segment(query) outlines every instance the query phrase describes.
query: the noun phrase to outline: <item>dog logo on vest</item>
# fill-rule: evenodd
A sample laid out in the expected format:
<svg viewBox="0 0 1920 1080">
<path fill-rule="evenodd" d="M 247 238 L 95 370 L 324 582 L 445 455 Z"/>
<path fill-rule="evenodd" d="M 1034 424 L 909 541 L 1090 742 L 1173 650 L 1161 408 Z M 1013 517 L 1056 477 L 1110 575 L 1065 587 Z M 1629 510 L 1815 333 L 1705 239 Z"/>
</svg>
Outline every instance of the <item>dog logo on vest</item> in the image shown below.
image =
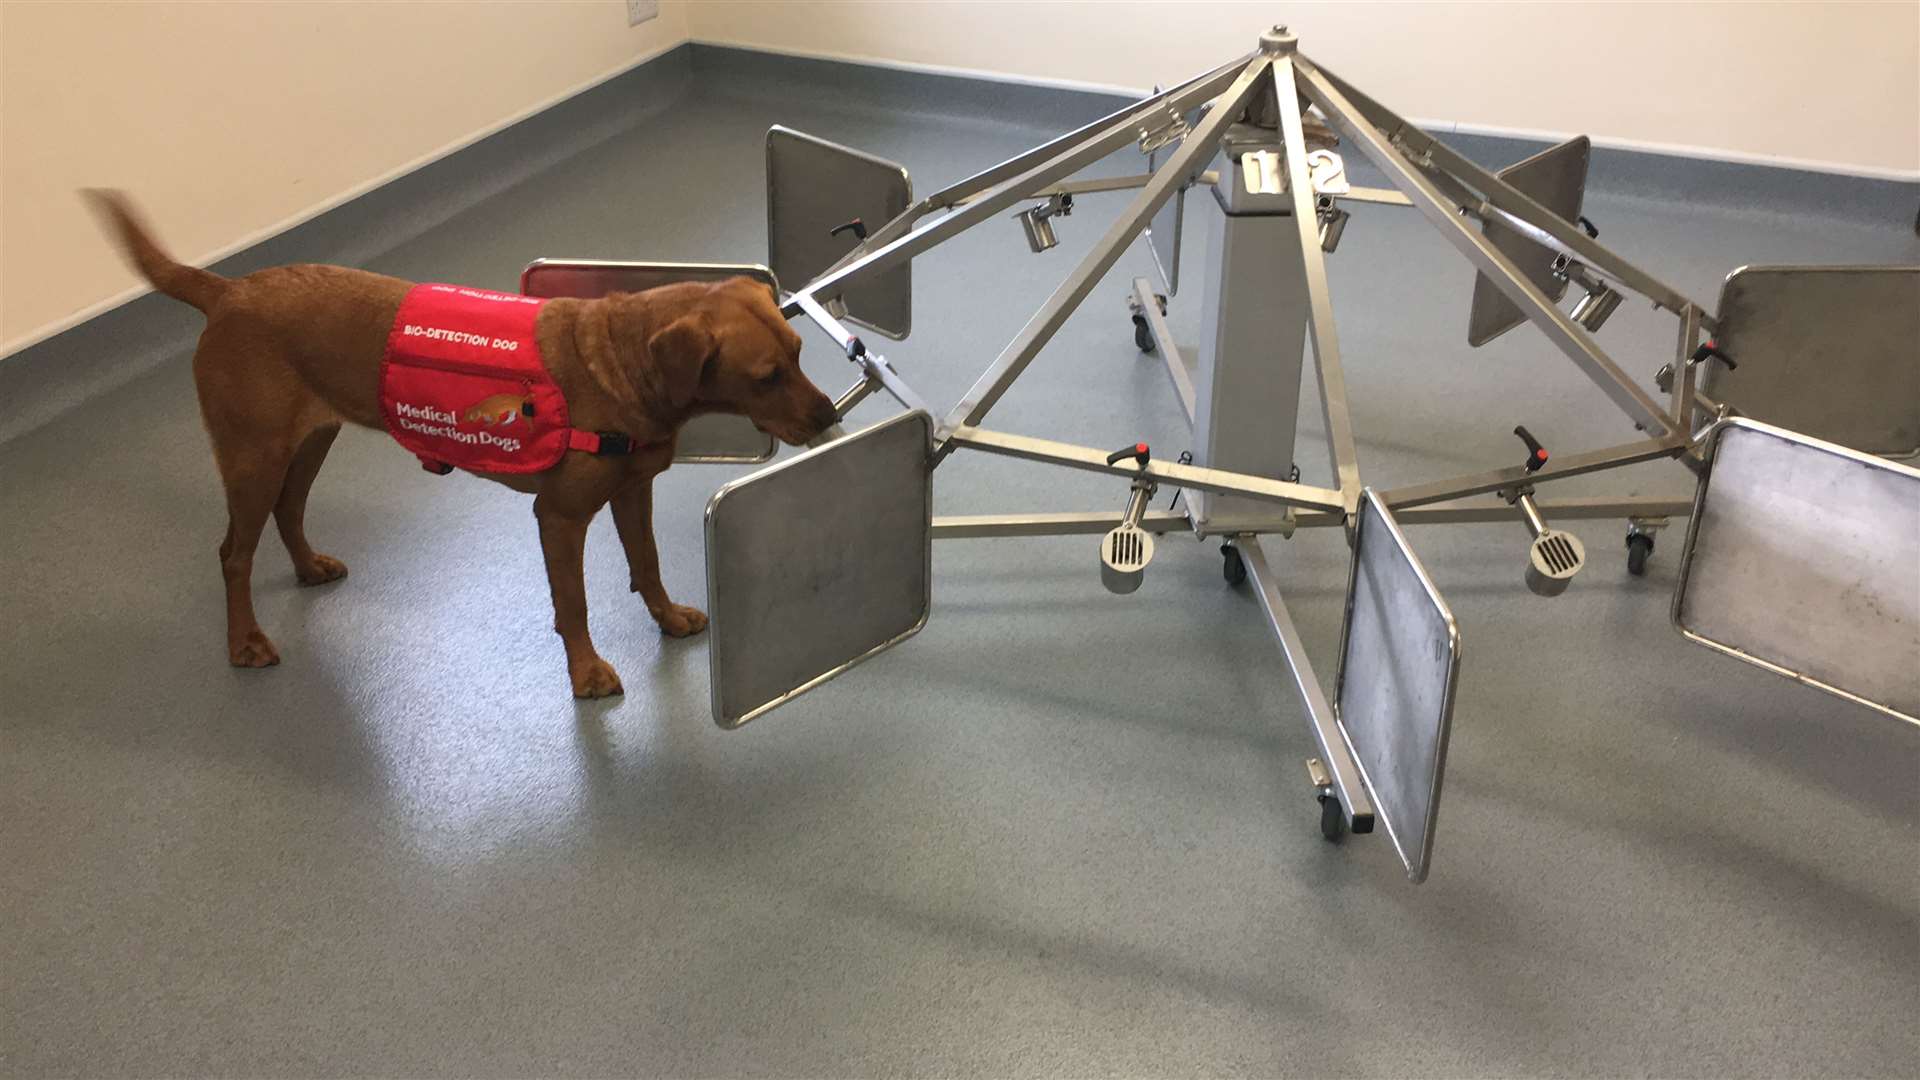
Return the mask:
<svg viewBox="0 0 1920 1080">
<path fill-rule="evenodd" d="M 461 420 L 466 423 L 480 423 L 492 427 L 503 427 L 516 423 L 523 417 L 531 418 L 534 414 L 533 402 L 525 395 L 495 394 L 469 406 L 460 413 Z"/>
</svg>

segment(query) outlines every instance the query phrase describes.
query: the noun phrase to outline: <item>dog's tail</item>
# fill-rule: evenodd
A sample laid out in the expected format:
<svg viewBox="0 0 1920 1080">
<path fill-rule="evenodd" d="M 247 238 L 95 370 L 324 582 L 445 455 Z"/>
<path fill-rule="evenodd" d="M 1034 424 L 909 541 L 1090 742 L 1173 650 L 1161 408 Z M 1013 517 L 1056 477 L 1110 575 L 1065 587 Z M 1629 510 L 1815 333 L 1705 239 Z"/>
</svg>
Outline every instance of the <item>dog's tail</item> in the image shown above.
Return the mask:
<svg viewBox="0 0 1920 1080">
<path fill-rule="evenodd" d="M 133 266 L 160 292 L 207 312 L 225 291 L 228 279 L 204 270 L 177 262 L 155 242 L 123 193 L 105 189 L 83 189 L 82 195 L 111 229 Z"/>
</svg>

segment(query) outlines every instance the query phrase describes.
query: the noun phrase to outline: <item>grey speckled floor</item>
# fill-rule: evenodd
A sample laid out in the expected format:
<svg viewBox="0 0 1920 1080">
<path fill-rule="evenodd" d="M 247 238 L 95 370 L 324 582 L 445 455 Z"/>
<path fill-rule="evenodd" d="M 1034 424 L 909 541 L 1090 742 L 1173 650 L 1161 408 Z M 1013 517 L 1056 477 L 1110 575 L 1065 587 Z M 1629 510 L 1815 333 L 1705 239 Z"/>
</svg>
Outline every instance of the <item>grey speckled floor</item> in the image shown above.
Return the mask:
<svg viewBox="0 0 1920 1080">
<path fill-rule="evenodd" d="M 1618 522 L 1575 524 L 1595 559 L 1566 597 L 1543 602 L 1521 587 L 1521 526 L 1425 527 L 1413 539 L 1462 623 L 1466 657 L 1433 877 L 1409 886 L 1382 836 L 1322 843 L 1301 765 L 1311 741 L 1253 598 L 1222 585 L 1215 548 L 1172 539 L 1135 596 L 1102 591 L 1089 537 L 938 546 L 932 623 L 908 645 L 736 734 L 707 718 L 705 643 L 663 641 L 632 596 L 610 524 L 589 541 L 595 634 L 629 689 L 611 705 L 569 699 L 527 503 L 470 477 L 433 478 L 377 433 L 344 436 L 313 495 L 312 535 L 353 569 L 341 586 L 300 591 L 272 538 L 258 563 L 257 602 L 286 662 L 265 674 L 224 665 L 216 560 L 222 505 L 179 356 L 0 452 L 0 1072 L 10 1075 L 635 1074 L 718 1075 L 1915 1075 L 1920 1066 L 1920 741 L 1913 730 L 1684 643 L 1666 624 L 1677 542 L 1669 533 L 1644 580 L 1624 574 Z M 925 191 L 1041 139 L 1012 115 L 943 116 L 859 94 L 708 89 L 367 263 L 389 273 L 506 288 L 536 255 L 755 260 L 763 251 L 760 138 L 776 120 L 904 160 Z M 1624 440 L 1632 429 L 1531 331 L 1471 352 L 1462 342 L 1471 274 L 1411 212 L 1360 208 L 1333 265 L 1364 469 L 1372 483 L 1407 482 L 1510 462 L 1516 421 L 1570 450 Z M 937 403 L 954 400 L 1120 203 L 1089 196 L 1049 255 L 1029 256 L 1011 221 L 970 234 L 917 266 L 916 335 L 889 355 Z M 1097 444 L 1184 445 L 1165 375 L 1132 349 L 1122 296 L 1144 257 L 1131 254 L 994 414 L 996 427 Z M 1746 262 L 1914 260 L 1911 231 L 1598 194 L 1589 209 L 1615 247 L 1710 304 L 1727 269 Z M 941 512 L 1118 507 L 1124 492 L 1102 479 L 963 455 L 937 474 Z M 1331 673 L 1346 565 L 1336 537 L 1268 545 L 1318 663 Z M 703 596 L 701 505 L 736 469 L 683 467 L 661 481 L 659 527 L 669 588 L 692 603 Z M 1670 324 L 1635 305 L 1603 337 L 1635 373 L 1650 373 L 1671 343 Z M 1688 491 L 1669 466 L 1568 483 L 1567 493 Z M 836 391 L 850 372 L 817 338 L 807 368 Z M 1302 422 L 1306 475 L 1325 470 L 1312 408 Z M 1195 298 L 1182 297 L 1174 327 L 1195 339 Z"/>
</svg>

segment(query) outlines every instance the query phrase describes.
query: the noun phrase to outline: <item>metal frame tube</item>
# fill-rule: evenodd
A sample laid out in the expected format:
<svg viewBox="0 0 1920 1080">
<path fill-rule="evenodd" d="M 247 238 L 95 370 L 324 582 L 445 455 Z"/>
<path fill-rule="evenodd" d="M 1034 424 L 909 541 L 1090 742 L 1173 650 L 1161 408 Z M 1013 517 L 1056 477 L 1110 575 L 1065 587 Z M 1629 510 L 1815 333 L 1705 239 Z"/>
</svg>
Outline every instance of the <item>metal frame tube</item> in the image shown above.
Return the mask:
<svg viewBox="0 0 1920 1080">
<path fill-rule="evenodd" d="M 1191 173 L 1197 157 L 1213 154 L 1224 130 L 1241 111 L 1271 63 L 1263 56 L 1248 64 L 1215 102 L 1212 110 L 1185 139 L 1088 254 L 1075 268 L 947 416 L 945 428 L 976 425 L 992 408 L 1179 185 Z M 936 448 L 936 461 L 949 452 L 943 444 Z"/>
<path fill-rule="evenodd" d="M 802 293 L 794 297 L 801 311 L 833 338 L 854 363 L 861 367 L 870 382 L 877 383 L 907 409 L 927 412 L 932 417 L 932 411 L 920 396 L 881 355 L 866 350 L 863 342 L 809 294 Z"/>
<path fill-rule="evenodd" d="M 1515 500 L 1515 505 L 1519 508 L 1532 535 L 1537 539 L 1549 531 L 1549 526 L 1531 494 L 1523 494 Z"/>
<path fill-rule="evenodd" d="M 1293 214 L 1302 253 L 1309 306 L 1308 338 L 1312 346 L 1329 455 L 1343 500 L 1349 511 L 1357 507 L 1361 487 L 1356 447 L 1325 266 L 1315 198 L 1309 169 L 1292 56 L 1281 56 L 1272 61 L 1271 74 L 1275 87 Z"/>
<path fill-rule="evenodd" d="M 857 261 L 878 248 L 889 244 L 909 234 L 920 219 L 932 212 L 933 208 L 923 200 L 905 210 L 875 230 L 827 268 L 819 277 L 832 274 Z"/>
<path fill-rule="evenodd" d="M 1577 231 L 1567 233 L 1585 242 L 1578 247 L 1562 239 L 1560 234 L 1542 228 L 1508 208 L 1494 203 L 1492 199 L 1509 197 L 1503 192 L 1496 192 L 1477 199 L 1468 205 L 1479 218 L 1494 220 L 1540 245 L 1580 263 L 1590 271 L 1611 282 L 1647 297 L 1656 306 L 1675 313 L 1688 307 L 1698 308 L 1691 301 L 1607 252 L 1605 266 L 1589 263 L 1582 249 L 1606 251 Z M 1523 194 L 1513 190 L 1513 197 L 1525 199 Z M 1702 315 L 1702 320 L 1710 324 L 1712 320 Z M 1551 211 L 1542 211 L 1551 217 Z"/>
<path fill-rule="evenodd" d="M 1037 160 L 1041 163 L 1002 181 L 977 199 L 925 225 L 919 225 L 824 274 L 794 293 L 782 308 L 789 318 L 800 313 L 799 295 L 832 297 L 848 283 L 904 262 L 1012 206 L 1045 185 L 1056 182 L 1130 142 L 1136 134 L 1130 124 L 1135 114 L 1150 110 L 1137 105 L 1121 111 L 1126 115 L 1105 119 L 996 167 L 990 174 L 1014 164 Z M 1162 102 L 1181 111 L 1212 98 L 1233 81 L 1235 67 L 1245 67 L 1244 62 L 1221 69 L 1149 101 Z M 1098 130 L 1050 158 L 1043 153 L 1090 129 Z M 882 233 L 896 232 L 894 225 L 915 212 L 911 209 L 881 229 Z"/>
<path fill-rule="evenodd" d="M 855 407 L 880 387 L 880 382 L 868 374 L 864 376 L 834 401 L 835 415 L 842 420 Z M 821 446 L 843 437 L 846 433 L 840 422 L 835 422 L 806 444 L 809 448 Z"/>
<path fill-rule="evenodd" d="M 1311 65 L 1297 68 L 1297 84 L 1388 176 L 1443 235 L 1534 322 L 1557 348 L 1567 355 L 1643 429 L 1660 436 L 1672 429 L 1660 405 L 1617 366 L 1586 332 L 1563 313 L 1504 254 L 1462 220 L 1457 206 L 1437 189 L 1433 181 L 1407 161 L 1348 99 Z"/>
<path fill-rule="evenodd" d="M 1114 177 L 1094 178 L 1056 183 L 1030 193 L 1029 198 L 1045 198 L 1055 195 L 1071 195 L 1098 194 L 1144 187 L 1152 178 L 1152 172 Z M 1196 183 L 1211 184 L 1217 179 L 1217 174 L 1210 171 L 1199 174 Z M 954 205 L 963 206 L 977 200 L 981 195 L 975 194 L 958 199 Z"/>
<path fill-rule="evenodd" d="M 947 187 L 919 201 L 875 231 L 829 268 L 827 273 L 831 273 L 906 235 L 920 219 L 937 210 L 954 208 L 979 200 L 987 190 L 1087 138 L 1113 124 L 1132 120 L 1135 115 L 1161 101 L 1178 100 L 1187 108 L 1185 94 L 1198 84 L 1244 65 L 1252 57 L 1248 55 L 1167 90 L 1132 103 L 1070 132 Z M 1068 186 L 1063 184 L 1051 189 L 1030 193 L 1029 197 L 1048 194 Z"/>
<path fill-rule="evenodd" d="M 1483 194 L 1485 206 L 1474 208 L 1498 218 L 1501 223 L 1547 247 L 1580 260 L 1594 270 L 1676 314 L 1690 306 L 1700 311 L 1700 306 L 1651 275 L 1631 265 L 1522 192 L 1429 135 L 1321 65 L 1301 56 L 1296 63 L 1317 75 L 1351 103 L 1366 121 L 1385 132 L 1386 137 Z M 1703 318 L 1703 323 L 1712 329 L 1712 320 Z"/>
<path fill-rule="evenodd" d="M 1691 357 L 1699 342 L 1700 316 L 1698 309 L 1689 305 L 1681 315 L 1679 333 L 1675 356 L 1671 397 L 1670 402 L 1673 420 L 1678 430 L 1691 433 L 1696 384 L 1696 367 Z"/>
<path fill-rule="evenodd" d="M 1133 479 L 1143 474 L 1158 484 L 1264 499 L 1286 505 L 1338 512 L 1344 511 L 1340 493 L 1336 491 L 1223 470 L 1153 461 L 1143 468 L 1130 462 L 1109 464 L 1106 453 L 1093 448 L 964 426 L 950 430 L 947 445 Z"/>
<path fill-rule="evenodd" d="M 1685 517 L 1691 513 L 1691 499 L 1665 499 L 1650 497 L 1610 498 L 1606 497 L 1576 498 L 1534 499 L 1535 510 L 1542 516 L 1552 521 L 1589 520 L 1640 517 Z M 1451 501 L 1395 510 L 1395 517 L 1403 525 L 1477 523 L 1503 523 L 1512 521 L 1513 509 L 1502 502 L 1488 502 L 1477 499 L 1471 506 Z"/>
<path fill-rule="evenodd" d="M 1106 512 L 1050 512 L 1046 513 L 995 515 L 954 515 L 935 517 L 932 525 L 934 539 L 1034 537 L 1105 534 L 1123 523 L 1123 515 Z M 1186 531 L 1191 525 L 1185 512 L 1147 510 L 1138 523 L 1140 529 L 1157 534 Z"/>
<path fill-rule="evenodd" d="M 809 294 L 797 294 L 794 299 L 801 313 L 805 315 L 827 334 L 850 360 L 856 359 L 852 349 L 854 343 L 862 340 Z"/>
<path fill-rule="evenodd" d="M 1687 517 L 1691 512 L 1692 500 L 1630 496 L 1626 497 L 1576 497 L 1534 500 L 1538 511 L 1557 520 L 1598 520 L 1622 518 Z M 1396 520 L 1402 525 L 1510 523 L 1514 510 L 1503 501 L 1491 502 L 1475 497 L 1394 509 Z M 1303 528 L 1320 528 L 1344 525 L 1345 515 L 1322 512 L 1295 513 L 1292 525 Z"/>
<path fill-rule="evenodd" d="M 1148 324 L 1149 332 L 1160 354 L 1180 404 L 1190 425 L 1194 422 L 1196 406 L 1196 392 L 1183 355 L 1174 339 L 1149 280 L 1145 278 L 1134 278 L 1134 300 Z"/>
<path fill-rule="evenodd" d="M 880 388 L 877 380 L 870 377 L 863 377 L 835 400 L 835 412 L 843 419 L 855 407 Z"/>
<path fill-rule="evenodd" d="M 1554 458 L 1533 473 L 1520 466 L 1452 478 L 1379 492 L 1381 499 L 1399 515 L 1403 508 L 1421 506 L 1477 494 L 1527 486 L 1647 461 L 1678 456 L 1688 447 L 1688 439 L 1683 435 L 1675 434 L 1584 453 Z"/>
<path fill-rule="evenodd" d="M 1328 768 L 1350 831 L 1362 834 L 1373 830 L 1374 808 L 1358 768 L 1339 729 L 1334 704 L 1330 702 L 1314 672 L 1301 637 L 1280 594 L 1273 574 L 1257 539 L 1246 537 L 1234 541 L 1262 606 L 1282 650 L 1310 720 L 1310 727 L 1321 757 Z"/>
<path fill-rule="evenodd" d="M 1134 120 L 1145 112 L 1159 113 L 1163 105 L 1171 112 L 1184 112 L 1195 104 L 1194 91 L 1206 84 L 1227 85 L 1233 75 L 1245 67 L 1257 54 L 1250 53 L 1166 90 L 1130 103 L 1077 129 L 948 186 L 923 200 L 930 209 L 956 206 L 1049 158 L 1117 125 L 1126 124 L 1130 139 L 1137 136 Z M 1216 90 L 1198 96 L 1200 102 L 1217 94 Z"/>
<path fill-rule="evenodd" d="M 877 354 L 869 353 L 862 356 L 858 361 L 871 378 L 875 378 L 892 397 L 909 411 L 922 411 L 933 417 L 931 408 L 884 357 Z M 937 438 L 939 427 L 935 419 L 935 430 Z"/>
<path fill-rule="evenodd" d="M 1337 200 L 1404 207 L 1411 207 L 1412 203 L 1405 195 L 1396 190 L 1367 187 L 1355 185 L 1350 187 L 1349 191 L 1334 196 Z"/>
</svg>

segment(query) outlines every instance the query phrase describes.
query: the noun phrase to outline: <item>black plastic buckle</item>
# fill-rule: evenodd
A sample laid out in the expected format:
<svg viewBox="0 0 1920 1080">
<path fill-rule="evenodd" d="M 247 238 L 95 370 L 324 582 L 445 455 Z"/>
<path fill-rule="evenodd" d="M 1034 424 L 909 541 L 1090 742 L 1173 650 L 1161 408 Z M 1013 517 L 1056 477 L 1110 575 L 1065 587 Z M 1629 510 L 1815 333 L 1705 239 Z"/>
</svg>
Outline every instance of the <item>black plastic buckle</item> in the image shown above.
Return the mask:
<svg viewBox="0 0 1920 1080">
<path fill-rule="evenodd" d="M 634 442 L 628 435 L 619 432 L 601 431 L 595 433 L 599 440 L 599 445 L 595 452 L 596 455 L 606 456 L 627 455 L 634 451 Z"/>
</svg>

